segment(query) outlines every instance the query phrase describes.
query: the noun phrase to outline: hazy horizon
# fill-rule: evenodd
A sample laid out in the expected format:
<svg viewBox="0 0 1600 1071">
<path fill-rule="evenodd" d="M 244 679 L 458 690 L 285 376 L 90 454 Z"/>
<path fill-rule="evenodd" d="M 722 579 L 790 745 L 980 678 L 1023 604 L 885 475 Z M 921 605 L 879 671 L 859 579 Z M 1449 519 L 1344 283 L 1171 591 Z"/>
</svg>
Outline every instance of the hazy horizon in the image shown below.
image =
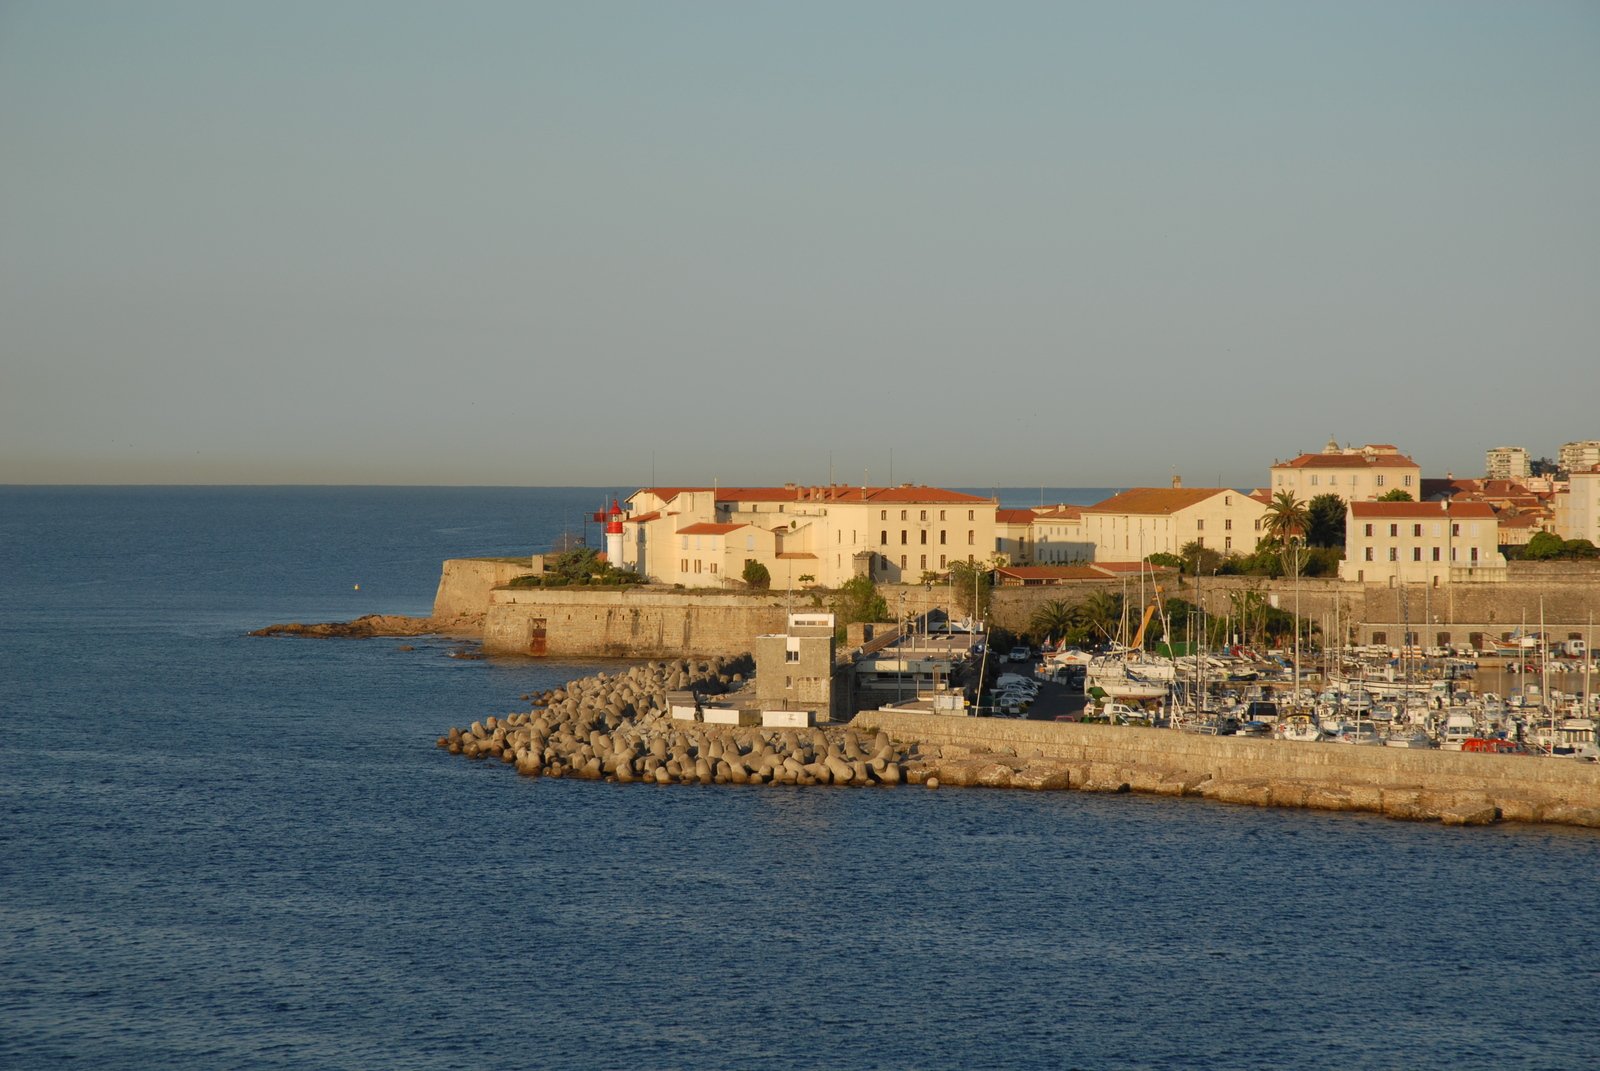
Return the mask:
<svg viewBox="0 0 1600 1071">
<path fill-rule="evenodd" d="M 530 4 L 97 2 L 8 4 L 0 15 L 0 483 L 19 485 L 568 486 L 919 482 L 947 486 L 1263 486 L 1272 462 L 1340 443 L 1393 442 L 1430 476 L 1482 474 L 1484 450 L 1509 443 L 1552 458 L 1563 441 L 1600 438 L 1595 385 L 1600 345 L 1600 5 L 1572 1 L 1533 5 L 1216 3 Z"/>
</svg>

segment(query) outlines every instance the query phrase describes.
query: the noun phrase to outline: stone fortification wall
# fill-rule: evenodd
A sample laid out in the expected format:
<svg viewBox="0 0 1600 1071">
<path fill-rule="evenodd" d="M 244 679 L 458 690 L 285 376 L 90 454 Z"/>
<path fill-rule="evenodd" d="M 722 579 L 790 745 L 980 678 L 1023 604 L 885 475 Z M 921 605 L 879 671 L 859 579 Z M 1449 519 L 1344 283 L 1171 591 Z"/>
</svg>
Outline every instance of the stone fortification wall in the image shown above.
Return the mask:
<svg viewBox="0 0 1600 1071">
<path fill-rule="evenodd" d="M 868 711 L 855 716 L 853 728 L 887 731 L 893 738 L 991 753 L 1034 754 L 1078 768 L 1078 782 L 1094 785 L 1121 783 L 1136 791 L 1202 795 L 1234 802 L 1371 811 L 1402 817 L 1423 817 L 1443 799 L 1458 807 L 1462 799 L 1475 800 L 1507 819 L 1569 821 L 1579 814 L 1600 818 L 1600 765 L 1569 760 L 1203 736 L 1163 730 L 1064 723 L 953 717 L 901 711 Z"/>
<path fill-rule="evenodd" d="M 493 591 L 484 624 L 483 645 L 487 653 L 661 658 L 707 656 L 751 649 L 757 635 L 784 631 L 789 608 L 781 594 L 686 594 L 647 588 L 602 591 L 590 589 L 502 589 Z"/>
<path fill-rule="evenodd" d="M 488 609 L 492 590 L 533 571 L 530 559 L 510 560 L 502 558 L 486 559 L 453 559 L 444 561 L 431 615 L 438 621 L 449 622 L 465 619 L 481 622 Z"/>
</svg>

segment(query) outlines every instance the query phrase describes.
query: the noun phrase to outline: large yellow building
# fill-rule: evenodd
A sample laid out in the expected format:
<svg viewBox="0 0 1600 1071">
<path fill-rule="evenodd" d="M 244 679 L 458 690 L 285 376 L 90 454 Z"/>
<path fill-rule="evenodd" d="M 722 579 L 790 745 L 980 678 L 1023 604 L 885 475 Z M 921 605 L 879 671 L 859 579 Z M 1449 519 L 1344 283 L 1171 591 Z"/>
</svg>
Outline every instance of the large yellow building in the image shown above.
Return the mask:
<svg viewBox="0 0 1600 1071">
<path fill-rule="evenodd" d="M 1191 541 L 1226 554 L 1248 554 L 1255 550 L 1267 509 L 1262 501 L 1242 491 L 1225 488 L 1183 488 L 1176 479 L 1172 488 L 1135 488 L 1082 510 L 1082 539 L 1092 546 L 1095 561 L 1139 561 L 1155 553 L 1177 554 Z"/>
<path fill-rule="evenodd" d="M 741 583 L 746 561 L 755 560 L 767 568 L 773 588 L 835 587 L 861 574 L 883 583 L 917 583 L 925 573 L 944 573 L 954 562 L 989 561 L 996 547 L 996 500 L 937 488 L 906 484 L 894 487 L 814 486 L 787 484 L 781 487 L 727 488 L 703 487 L 644 488 L 631 496 L 623 520 L 622 567 L 634 569 L 655 582 L 707 588 Z"/>
<path fill-rule="evenodd" d="M 1290 491 L 1299 502 L 1308 502 L 1319 495 L 1333 493 L 1347 502 L 1375 500 L 1394 490 L 1405 491 L 1414 501 L 1421 498 L 1421 474 L 1419 465 L 1390 444 L 1380 444 L 1341 448 L 1331 440 L 1321 453 L 1300 455 L 1289 461 L 1275 463 L 1270 470 L 1270 492 Z"/>
</svg>

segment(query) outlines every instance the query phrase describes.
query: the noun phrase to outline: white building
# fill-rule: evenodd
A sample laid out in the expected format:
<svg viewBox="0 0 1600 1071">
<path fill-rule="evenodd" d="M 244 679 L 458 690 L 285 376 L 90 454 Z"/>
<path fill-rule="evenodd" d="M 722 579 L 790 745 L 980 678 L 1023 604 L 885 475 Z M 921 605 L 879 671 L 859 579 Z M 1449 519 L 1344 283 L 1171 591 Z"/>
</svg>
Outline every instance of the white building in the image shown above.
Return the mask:
<svg viewBox="0 0 1600 1071">
<path fill-rule="evenodd" d="M 1571 472 L 1565 493 L 1555 495 L 1555 530 L 1565 540 L 1586 539 L 1600 547 L 1600 468 L 1592 467 L 1585 470 Z"/>
<path fill-rule="evenodd" d="M 1559 467 L 1567 473 L 1587 469 L 1600 464 L 1600 439 L 1565 443 L 1560 448 L 1558 458 Z"/>
<path fill-rule="evenodd" d="M 1531 473 L 1528 451 L 1524 447 L 1512 446 L 1501 446 L 1486 450 L 1485 477 L 1490 480 L 1522 480 L 1528 478 Z"/>
<path fill-rule="evenodd" d="M 1506 561 L 1498 548 L 1499 528 L 1493 508 L 1484 502 L 1436 502 L 1350 502 L 1347 508 L 1345 560 L 1340 564 L 1340 579 L 1370 583 L 1418 583 L 1436 585 L 1453 582 L 1505 581 Z"/>
<path fill-rule="evenodd" d="M 1249 494 L 1228 488 L 1183 488 L 1176 479 L 1172 488 L 1137 488 L 1122 492 L 1102 502 L 1082 509 L 1082 539 L 1092 546 L 1095 561 L 1140 561 L 1154 553 L 1178 554 L 1190 541 L 1226 554 L 1252 553 L 1261 534 L 1266 505 Z"/>
<path fill-rule="evenodd" d="M 1307 502 L 1321 494 L 1336 494 L 1347 502 L 1378 499 L 1395 490 L 1405 491 L 1415 500 L 1421 497 L 1421 471 L 1418 465 L 1392 445 L 1380 444 L 1341 448 L 1331 439 L 1321 453 L 1302 454 L 1289 461 L 1275 463 L 1270 469 L 1270 491 L 1290 491 L 1299 502 Z"/>
</svg>

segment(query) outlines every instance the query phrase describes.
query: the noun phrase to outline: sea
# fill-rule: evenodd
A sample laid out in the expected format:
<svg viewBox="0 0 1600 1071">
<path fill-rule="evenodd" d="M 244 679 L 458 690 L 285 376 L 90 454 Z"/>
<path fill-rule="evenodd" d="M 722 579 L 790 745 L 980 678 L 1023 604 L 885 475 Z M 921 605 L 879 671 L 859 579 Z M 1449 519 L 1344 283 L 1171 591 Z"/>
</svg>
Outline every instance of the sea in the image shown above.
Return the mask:
<svg viewBox="0 0 1600 1071">
<path fill-rule="evenodd" d="M 1140 796 L 958 790 L 619 785 L 518 777 L 510 766 L 453 758 L 433 744 L 450 726 L 526 708 L 528 693 L 625 663 L 463 659 L 448 640 L 250 638 L 248 631 L 272 623 L 429 612 L 442 558 L 543 550 L 564 533 L 599 536 L 585 518 L 611 496 L 602 488 L 0 487 L 0 1068 L 190 1069 L 807 1068 L 1591 1068 L 1600 1057 L 1600 969 L 1595 930 L 1600 833 L 1552 826 L 1447 828 L 1360 815 L 1263 809 Z M 1096 501 L 1101 489 L 1001 489 L 1004 505 Z"/>
</svg>

